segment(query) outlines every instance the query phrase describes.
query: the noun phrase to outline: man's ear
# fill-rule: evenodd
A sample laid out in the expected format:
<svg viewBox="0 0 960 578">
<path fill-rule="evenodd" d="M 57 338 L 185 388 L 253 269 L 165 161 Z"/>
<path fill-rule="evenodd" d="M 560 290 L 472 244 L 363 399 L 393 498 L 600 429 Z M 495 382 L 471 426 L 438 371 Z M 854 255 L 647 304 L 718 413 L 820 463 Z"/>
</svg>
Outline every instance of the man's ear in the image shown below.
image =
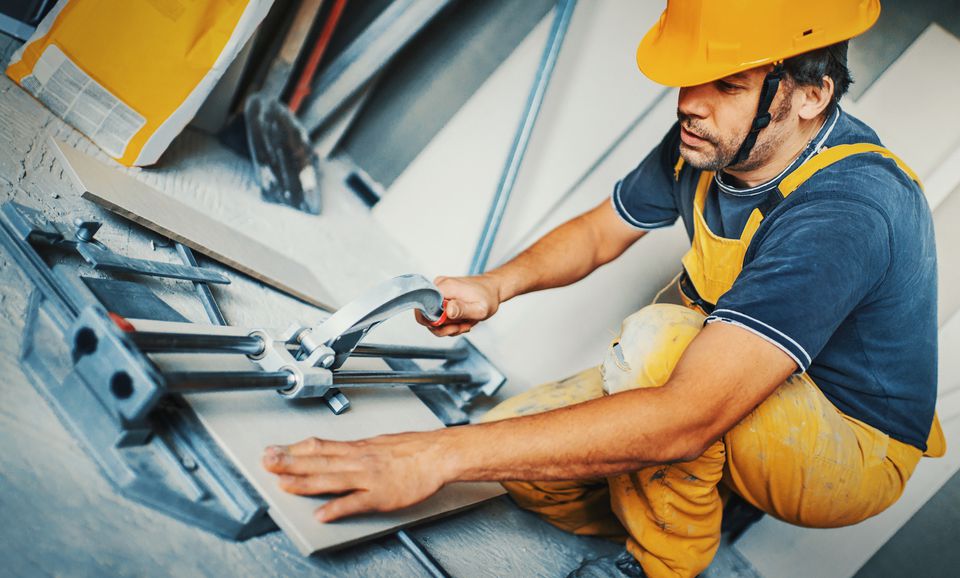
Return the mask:
<svg viewBox="0 0 960 578">
<path fill-rule="evenodd" d="M 797 112 L 800 117 L 805 120 L 810 120 L 815 118 L 821 114 L 828 106 L 833 96 L 835 87 L 833 79 L 824 75 L 821 86 L 797 86 L 797 93 L 800 100 Z"/>
</svg>

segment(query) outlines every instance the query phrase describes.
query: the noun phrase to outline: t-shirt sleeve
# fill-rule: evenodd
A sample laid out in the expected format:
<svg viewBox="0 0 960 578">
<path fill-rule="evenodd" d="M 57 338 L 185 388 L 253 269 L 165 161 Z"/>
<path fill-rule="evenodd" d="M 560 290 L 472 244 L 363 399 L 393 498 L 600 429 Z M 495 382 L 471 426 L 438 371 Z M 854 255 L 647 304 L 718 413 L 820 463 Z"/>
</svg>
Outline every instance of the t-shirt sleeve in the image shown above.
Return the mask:
<svg viewBox="0 0 960 578">
<path fill-rule="evenodd" d="M 615 185 L 611 198 L 613 206 L 622 219 L 631 226 L 638 229 L 649 230 L 668 226 L 673 224 L 679 216 L 675 194 L 674 168 L 679 158 L 679 125 L 675 124 L 660 143 L 647 156 L 640 164 Z"/>
<path fill-rule="evenodd" d="M 731 289 L 721 297 L 707 323 L 724 322 L 740 326 L 768 340 L 792 357 L 798 366 L 798 372 L 806 371 L 844 319 L 865 299 L 886 274 L 891 259 L 889 226 L 885 215 L 871 205 L 854 200 L 834 198 L 818 198 L 789 208 L 774 222 L 759 241 L 754 256 L 744 267 Z"/>
</svg>

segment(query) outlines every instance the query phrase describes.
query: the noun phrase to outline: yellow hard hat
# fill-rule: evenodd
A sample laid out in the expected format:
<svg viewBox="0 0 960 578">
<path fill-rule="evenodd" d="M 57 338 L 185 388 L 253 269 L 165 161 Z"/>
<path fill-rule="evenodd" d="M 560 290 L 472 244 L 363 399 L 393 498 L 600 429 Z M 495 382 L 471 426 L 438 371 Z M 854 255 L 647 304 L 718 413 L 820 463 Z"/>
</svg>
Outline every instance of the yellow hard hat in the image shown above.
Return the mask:
<svg viewBox="0 0 960 578">
<path fill-rule="evenodd" d="M 744 70 L 771 63 L 852 38 L 870 29 L 880 14 L 880 0 L 669 0 L 659 20 L 644 37 L 637 50 L 637 60 L 640 70 L 653 81 L 667 86 L 691 86 L 713 81 Z"/>
</svg>

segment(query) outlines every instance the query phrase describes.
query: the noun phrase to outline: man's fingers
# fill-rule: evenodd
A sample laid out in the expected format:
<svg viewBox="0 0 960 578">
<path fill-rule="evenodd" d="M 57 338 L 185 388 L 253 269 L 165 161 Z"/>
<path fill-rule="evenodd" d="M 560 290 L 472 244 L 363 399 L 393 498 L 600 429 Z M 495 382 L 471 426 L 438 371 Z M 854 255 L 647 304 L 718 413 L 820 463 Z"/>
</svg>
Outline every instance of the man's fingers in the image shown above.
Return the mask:
<svg viewBox="0 0 960 578">
<path fill-rule="evenodd" d="M 433 334 L 441 337 L 452 336 L 467 332 L 471 329 L 474 323 L 467 322 L 465 323 L 448 323 L 441 326 L 430 329 Z"/>
<path fill-rule="evenodd" d="M 354 471 L 359 469 L 355 461 L 347 460 L 338 456 L 296 456 L 289 454 L 268 452 L 264 455 L 263 465 L 266 470 L 277 474 L 310 475 L 334 471 Z"/>
<path fill-rule="evenodd" d="M 295 456 L 302 456 L 323 454 L 328 455 L 343 455 L 347 450 L 349 444 L 345 442 L 327 440 L 311 437 L 287 446 L 273 446 L 267 449 L 268 453 L 280 452 Z"/>
<path fill-rule="evenodd" d="M 372 511 L 376 509 L 371 500 L 370 492 L 363 490 L 357 490 L 345 496 L 334 499 L 320 507 L 315 512 L 315 516 L 319 521 L 324 523 L 331 522 L 344 517 Z"/>
<path fill-rule="evenodd" d="M 339 494 L 356 489 L 356 485 L 353 479 L 353 474 L 337 473 L 301 476 L 293 475 L 281 475 L 278 479 L 278 486 L 284 491 L 292 494 L 301 495 Z"/>
<path fill-rule="evenodd" d="M 483 320 L 490 316 L 490 311 L 488 307 L 485 303 L 478 301 L 454 300 L 450 300 L 447 305 L 446 310 L 448 319 L 455 320 L 474 321 L 474 322 Z"/>
<path fill-rule="evenodd" d="M 432 328 L 432 322 L 424 316 L 422 312 L 418 310 L 415 310 L 414 313 L 416 321 L 420 324 L 428 328 Z"/>
</svg>

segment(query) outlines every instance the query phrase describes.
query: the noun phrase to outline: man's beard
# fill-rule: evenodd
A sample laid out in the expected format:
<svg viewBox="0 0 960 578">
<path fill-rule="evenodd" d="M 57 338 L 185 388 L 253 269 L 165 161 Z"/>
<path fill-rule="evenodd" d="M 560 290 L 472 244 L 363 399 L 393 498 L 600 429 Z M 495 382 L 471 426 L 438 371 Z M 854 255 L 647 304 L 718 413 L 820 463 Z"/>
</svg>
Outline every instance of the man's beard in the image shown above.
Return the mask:
<svg viewBox="0 0 960 578">
<path fill-rule="evenodd" d="M 736 155 L 744 138 L 737 135 L 728 139 L 723 139 L 707 130 L 699 121 L 677 110 L 678 121 L 684 129 L 707 142 L 707 145 L 696 148 L 690 147 L 681 140 L 680 145 L 680 151 L 686 163 L 697 170 L 717 171 L 727 167 Z"/>
<path fill-rule="evenodd" d="M 708 146 L 695 149 L 686 145 L 681 140 L 680 151 L 685 163 L 698 170 L 717 171 L 728 168 L 743 171 L 753 170 L 765 164 L 772 155 L 780 140 L 770 125 L 761 131 L 753 148 L 747 158 L 734 166 L 729 166 L 736 156 L 748 132 L 725 139 L 708 131 L 699 121 L 677 110 L 677 116 L 681 126 L 689 132 L 708 142 Z M 791 95 L 787 92 L 778 107 L 772 112 L 771 125 L 784 119 L 791 110 Z"/>
</svg>

